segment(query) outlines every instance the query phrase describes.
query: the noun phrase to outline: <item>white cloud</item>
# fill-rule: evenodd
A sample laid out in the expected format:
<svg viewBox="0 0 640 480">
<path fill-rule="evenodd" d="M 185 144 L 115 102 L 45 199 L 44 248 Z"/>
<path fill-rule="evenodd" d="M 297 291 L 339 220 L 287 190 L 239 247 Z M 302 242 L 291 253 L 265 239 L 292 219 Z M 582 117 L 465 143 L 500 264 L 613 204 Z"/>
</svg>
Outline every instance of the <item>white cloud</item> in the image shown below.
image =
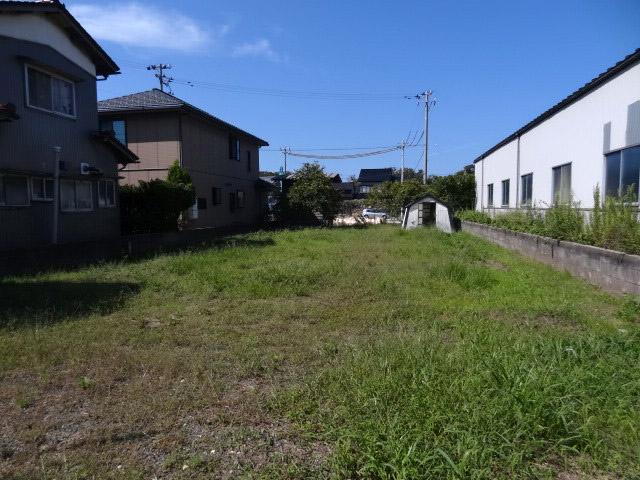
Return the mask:
<svg viewBox="0 0 640 480">
<path fill-rule="evenodd" d="M 278 62 L 284 59 L 273 48 L 269 39 L 259 39 L 254 42 L 241 44 L 235 47 L 232 51 L 233 56 L 238 57 L 244 57 L 248 56 L 257 57 L 261 57 L 271 61 Z"/>
<path fill-rule="evenodd" d="M 230 27 L 226 25 L 216 29 L 206 29 L 193 19 L 175 11 L 162 10 L 155 7 L 134 2 L 128 3 L 91 5 L 87 4 L 76 4 L 68 6 L 70 11 L 92 36 L 99 40 L 110 41 L 126 45 L 153 48 L 162 48 L 171 50 L 190 51 L 197 50 L 205 45 L 210 46 L 215 46 L 216 42 L 229 31 Z"/>
</svg>

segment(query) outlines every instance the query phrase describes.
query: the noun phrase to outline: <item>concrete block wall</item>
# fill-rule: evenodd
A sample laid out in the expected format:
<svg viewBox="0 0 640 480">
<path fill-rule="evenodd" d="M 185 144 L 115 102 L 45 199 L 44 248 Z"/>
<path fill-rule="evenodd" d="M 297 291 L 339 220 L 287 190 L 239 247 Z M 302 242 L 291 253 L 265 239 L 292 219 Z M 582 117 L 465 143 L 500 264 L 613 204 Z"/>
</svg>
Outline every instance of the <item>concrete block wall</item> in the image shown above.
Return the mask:
<svg viewBox="0 0 640 480">
<path fill-rule="evenodd" d="M 557 240 L 525 233 L 512 231 L 471 222 L 461 221 L 461 230 L 490 241 L 508 249 L 516 251 L 524 255 L 549 265 L 558 270 L 567 272 L 609 292 L 617 294 L 640 294 L 640 256 L 633 255 L 592 246 Z"/>
</svg>

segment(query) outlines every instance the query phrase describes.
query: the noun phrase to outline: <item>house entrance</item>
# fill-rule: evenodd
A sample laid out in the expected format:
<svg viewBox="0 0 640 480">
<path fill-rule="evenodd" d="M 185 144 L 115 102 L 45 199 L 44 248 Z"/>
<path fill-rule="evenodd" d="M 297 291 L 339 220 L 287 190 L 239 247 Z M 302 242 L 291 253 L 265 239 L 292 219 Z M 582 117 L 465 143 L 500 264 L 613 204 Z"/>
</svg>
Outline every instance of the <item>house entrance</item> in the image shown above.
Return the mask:
<svg viewBox="0 0 640 480">
<path fill-rule="evenodd" d="M 436 202 L 423 202 L 418 205 L 418 225 L 430 226 L 435 224 L 436 216 L 435 218 L 436 208 Z"/>
</svg>

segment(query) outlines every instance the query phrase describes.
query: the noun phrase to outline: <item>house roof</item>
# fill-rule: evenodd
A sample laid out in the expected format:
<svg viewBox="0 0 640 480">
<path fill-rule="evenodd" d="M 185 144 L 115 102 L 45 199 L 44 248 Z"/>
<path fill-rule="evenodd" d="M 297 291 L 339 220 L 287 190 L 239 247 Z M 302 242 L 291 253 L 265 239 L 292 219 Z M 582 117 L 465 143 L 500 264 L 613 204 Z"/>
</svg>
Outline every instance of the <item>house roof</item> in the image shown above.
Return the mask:
<svg viewBox="0 0 640 480">
<path fill-rule="evenodd" d="M 381 168 L 379 169 L 361 169 L 358 178 L 358 182 L 380 182 L 391 181 L 394 179 L 393 168 Z"/>
<path fill-rule="evenodd" d="M 476 158 L 473 163 L 476 163 L 515 139 L 527 132 L 562 110 L 574 103 L 599 87 L 622 72 L 640 61 L 640 47 L 632 53 L 598 76 L 537 117 Z"/>
<path fill-rule="evenodd" d="M 7 13 L 34 13 L 46 15 L 48 19 L 60 26 L 70 38 L 72 42 L 82 50 L 90 57 L 96 68 L 96 74 L 100 76 L 106 76 L 119 73 L 119 67 L 94 39 L 58 0 L 38 1 L 39 2 L 27 1 L 14 1 L 0 0 L 0 14 Z"/>
<path fill-rule="evenodd" d="M 268 142 L 257 137 L 205 111 L 200 109 L 185 101 L 175 96 L 155 88 L 150 90 L 104 100 L 98 101 L 98 113 L 103 114 L 134 113 L 138 113 L 154 111 L 169 111 L 178 110 L 194 114 L 204 119 L 217 125 L 231 130 L 249 138 L 257 144 L 261 146 L 268 146 Z"/>
</svg>

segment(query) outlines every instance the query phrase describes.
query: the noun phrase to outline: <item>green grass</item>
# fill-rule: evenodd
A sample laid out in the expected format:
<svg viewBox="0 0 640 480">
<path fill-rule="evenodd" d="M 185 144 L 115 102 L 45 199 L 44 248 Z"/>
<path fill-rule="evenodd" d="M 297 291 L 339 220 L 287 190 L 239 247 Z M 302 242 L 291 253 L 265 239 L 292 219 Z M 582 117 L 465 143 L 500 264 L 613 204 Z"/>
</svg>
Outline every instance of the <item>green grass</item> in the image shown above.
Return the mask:
<svg viewBox="0 0 640 480">
<path fill-rule="evenodd" d="M 237 236 L 215 247 L 122 264 L 107 264 L 79 270 L 0 280 L 0 469 L 1 478 L 334 478 L 408 479 L 427 478 L 638 478 L 640 474 L 640 338 L 638 301 L 611 297 L 580 281 L 465 234 L 446 235 L 434 230 L 403 231 L 387 226 L 364 229 L 312 229 Z"/>
</svg>

